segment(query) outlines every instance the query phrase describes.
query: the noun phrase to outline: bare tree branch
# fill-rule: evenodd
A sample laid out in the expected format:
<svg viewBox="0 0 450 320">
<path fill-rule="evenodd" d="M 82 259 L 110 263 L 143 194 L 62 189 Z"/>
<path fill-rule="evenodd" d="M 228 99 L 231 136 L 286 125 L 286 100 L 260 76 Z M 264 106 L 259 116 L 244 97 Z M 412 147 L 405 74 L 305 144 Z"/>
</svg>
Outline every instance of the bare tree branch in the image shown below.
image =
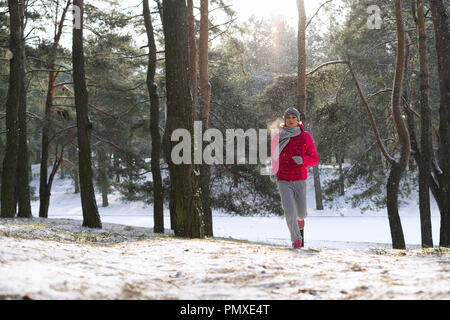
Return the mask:
<svg viewBox="0 0 450 320">
<path fill-rule="evenodd" d="M 307 28 L 313 19 L 318 13 L 323 6 L 331 2 L 333 0 L 329 0 L 327 1 L 320 5 L 320 6 L 313 15 L 308 21 L 305 28 L 306 30 Z"/>
</svg>

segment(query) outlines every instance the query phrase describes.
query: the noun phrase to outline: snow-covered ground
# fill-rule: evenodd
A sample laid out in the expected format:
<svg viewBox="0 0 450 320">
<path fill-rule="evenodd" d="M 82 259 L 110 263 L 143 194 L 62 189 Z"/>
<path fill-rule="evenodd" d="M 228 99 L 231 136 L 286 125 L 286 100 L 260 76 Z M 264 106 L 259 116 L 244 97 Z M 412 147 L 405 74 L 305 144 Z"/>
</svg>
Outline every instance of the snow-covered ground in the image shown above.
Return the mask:
<svg viewBox="0 0 450 320">
<path fill-rule="evenodd" d="M 349 204 L 341 203 L 340 209 L 315 210 L 313 180 L 308 178 L 308 218 L 306 219 L 305 240 L 305 247 L 352 248 L 383 247 L 391 248 L 390 230 L 386 210 L 370 211 L 361 212 L 358 208 L 352 208 Z M 213 231 L 215 237 L 238 239 L 271 244 L 290 245 L 289 233 L 284 218 L 277 216 L 260 216 L 248 217 L 234 216 L 218 211 L 213 211 Z M 153 228 L 153 207 L 140 202 L 121 203 L 120 196 L 117 192 L 109 195 L 109 207 L 101 208 L 101 194 L 96 195 L 102 221 L 133 226 Z M 81 202 L 79 194 L 73 194 L 73 186 L 70 179 L 59 179 L 57 175 L 53 184 L 49 212 L 49 218 L 68 218 L 82 220 Z M 417 201 L 414 197 L 406 205 L 400 208 L 400 212 L 405 239 L 408 248 L 414 248 L 419 247 L 421 242 L 419 212 Z M 436 246 L 439 242 L 440 218 L 436 203 L 432 200 L 432 219 L 433 241 Z M 38 190 L 38 166 L 33 166 L 34 177 L 32 183 Z M 39 204 L 38 200 L 31 203 L 34 216 L 38 216 Z M 169 210 L 165 209 L 165 228 L 170 228 Z"/>
<path fill-rule="evenodd" d="M 152 229 L 104 223 L 103 229 L 90 229 L 81 227 L 78 221 L 70 219 L 0 219 L 0 299 L 178 299 L 197 300 L 218 299 L 222 300 L 317 299 L 450 299 L 449 249 L 423 249 L 398 250 L 377 248 L 367 249 L 350 249 L 310 248 L 295 250 L 285 246 L 259 244 L 243 241 L 217 239 L 189 240 L 152 234 Z"/>
<path fill-rule="evenodd" d="M 420 233 L 417 205 L 413 202 L 401 209 L 402 221 L 408 250 L 391 250 L 388 220 L 384 212 L 365 212 L 363 216 L 357 209 L 342 208 L 339 213 L 328 209 L 319 212 L 312 209 L 312 187 L 309 196 L 309 216 L 306 221 L 306 247 L 300 250 L 291 249 L 288 231 L 283 217 L 238 217 L 214 211 L 214 239 L 189 240 L 174 238 L 170 229 L 168 210 L 165 214 L 165 235 L 153 234 L 152 206 L 145 207 L 142 203 L 121 203 L 117 192 L 109 196 L 110 207 L 99 208 L 103 226 L 102 230 L 81 227 L 82 214 L 79 194 L 74 194 L 70 180 L 55 179 L 48 218 L 17 219 L 0 219 L 0 299 L 200 299 L 246 300 L 261 299 L 450 299 L 450 250 L 441 248 L 419 249 Z M 433 208 L 433 222 L 434 242 L 438 244 L 439 217 Z M 32 202 L 33 214 L 37 215 L 39 202 Z M 38 182 L 35 178 L 32 183 L 36 186 Z"/>
</svg>

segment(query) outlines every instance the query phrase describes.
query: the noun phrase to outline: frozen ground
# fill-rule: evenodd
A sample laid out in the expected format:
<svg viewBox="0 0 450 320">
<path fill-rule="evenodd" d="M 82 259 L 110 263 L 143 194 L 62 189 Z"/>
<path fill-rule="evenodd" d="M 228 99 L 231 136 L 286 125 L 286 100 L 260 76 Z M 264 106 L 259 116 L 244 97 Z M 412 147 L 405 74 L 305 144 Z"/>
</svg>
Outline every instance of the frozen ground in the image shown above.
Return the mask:
<svg viewBox="0 0 450 320">
<path fill-rule="evenodd" d="M 218 239 L 186 240 L 152 234 L 151 229 L 104 223 L 103 230 L 93 230 L 80 227 L 80 222 L 70 219 L 0 219 L 0 299 L 151 299 L 241 299 L 245 300 L 264 299 L 450 299 L 450 262 L 448 249 L 423 249 L 396 250 L 379 248 L 365 249 L 350 249 L 310 248 L 295 250 L 282 246 Z"/>
<path fill-rule="evenodd" d="M 48 219 L 0 219 L 0 298 L 11 299 L 29 298 L 36 299 L 387 299 L 450 299 L 450 254 L 448 249 L 420 249 L 420 230 L 417 205 L 414 199 L 400 211 L 408 250 L 392 250 L 387 216 L 383 211 L 361 213 L 358 209 L 342 206 L 339 211 L 332 210 L 316 211 L 312 209 L 312 188 L 309 189 L 309 216 L 306 222 L 306 247 L 301 250 L 291 250 L 288 231 L 283 217 L 238 217 L 214 211 L 214 239 L 196 240 L 176 239 L 168 229 L 165 235 L 154 235 L 153 230 L 152 206 L 146 207 L 141 203 L 120 203 L 118 193 L 109 196 L 110 207 L 99 207 L 103 228 L 97 231 L 81 227 L 81 205 L 79 195 L 74 193 L 70 180 L 55 179 L 53 188 Z M 433 239 L 438 244 L 439 216 L 433 203 Z M 37 216 L 39 202 L 32 202 L 32 211 Z M 170 228 L 168 210 L 165 214 L 165 228 Z M 101 199 L 99 194 L 97 200 L 100 205 Z"/>
</svg>

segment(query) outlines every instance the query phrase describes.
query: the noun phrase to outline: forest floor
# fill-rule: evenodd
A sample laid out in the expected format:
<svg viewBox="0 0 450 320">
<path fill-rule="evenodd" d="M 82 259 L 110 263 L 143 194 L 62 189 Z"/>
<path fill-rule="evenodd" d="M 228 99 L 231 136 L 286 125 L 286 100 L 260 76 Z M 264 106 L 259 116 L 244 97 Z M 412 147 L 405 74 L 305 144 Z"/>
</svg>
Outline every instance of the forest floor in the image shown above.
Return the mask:
<svg viewBox="0 0 450 320">
<path fill-rule="evenodd" d="M 351 249 L 308 248 L 295 250 L 288 247 L 217 238 L 188 240 L 177 238 L 170 234 L 153 234 L 152 229 L 104 223 L 102 229 L 90 229 L 81 227 L 81 221 L 66 219 L 33 219 L 0 219 L 0 299 L 183 299 L 194 300 L 223 299 L 289 299 L 450 299 L 450 250 L 441 248 L 397 250 L 383 248 Z"/>
</svg>

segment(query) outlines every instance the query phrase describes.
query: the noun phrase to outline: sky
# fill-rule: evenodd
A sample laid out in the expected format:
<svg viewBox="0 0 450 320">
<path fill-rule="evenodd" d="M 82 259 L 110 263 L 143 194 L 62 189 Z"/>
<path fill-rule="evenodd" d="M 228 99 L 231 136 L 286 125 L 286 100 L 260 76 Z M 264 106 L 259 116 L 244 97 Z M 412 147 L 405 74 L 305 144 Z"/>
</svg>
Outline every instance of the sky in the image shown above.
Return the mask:
<svg viewBox="0 0 450 320">
<path fill-rule="evenodd" d="M 286 22 L 296 28 L 298 23 L 298 13 L 296 0 L 280 0 L 276 1 L 272 0 L 225 0 L 225 3 L 230 4 L 236 13 L 237 17 L 236 23 L 247 21 L 252 15 L 269 19 L 273 16 L 281 16 L 285 18 Z M 307 19 L 311 17 L 325 0 L 305 0 L 305 7 Z M 125 12 L 132 9 L 136 15 L 141 13 L 141 0 L 131 0 L 120 4 Z M 214 10 L 212 18 L 215 24 L 220 24 L 225 22 L 229 19 L 219 10 Z M 67 48 L 71 47 L 71 32 L 66 30 L 62 40 L 62 45 Z M 101 8 L 103 1 L 95 0 L 89 0 Z M 194 0 L 194 7 L 198 8 L 200 5 L 200 0 Z M 137 42 L 141 43 L 145 37 L 136 37 Z M 210 4 L 210 11 L 217 6 Z M 324 13 L 324 9 L 320 9 L 319 16 Z M 333 0 L 333 3 L 337 3 L 341 0 Z M 149 4 L 153 5 L 152 0 Z M 70 14 L 68 18 L 71 19 Z"/>
<path fill-rule="evenodd" d="M 253 15 L 261 17 L 265 17 L 269 18 L 273 15 L 280 15 L 285 17 L 287 21 L 295 25 L 297 24 L 298 14 L 296 0 L 280 0 L 276 1 L 272 0 L 229 0 L 229 2 L 237 13 L 240 20 L 246 20 Z M 305 9 L 307 17 L 311 17 L 318 8 L 324 1 L 312 0 L 305 0 Z"/>
</svg>

